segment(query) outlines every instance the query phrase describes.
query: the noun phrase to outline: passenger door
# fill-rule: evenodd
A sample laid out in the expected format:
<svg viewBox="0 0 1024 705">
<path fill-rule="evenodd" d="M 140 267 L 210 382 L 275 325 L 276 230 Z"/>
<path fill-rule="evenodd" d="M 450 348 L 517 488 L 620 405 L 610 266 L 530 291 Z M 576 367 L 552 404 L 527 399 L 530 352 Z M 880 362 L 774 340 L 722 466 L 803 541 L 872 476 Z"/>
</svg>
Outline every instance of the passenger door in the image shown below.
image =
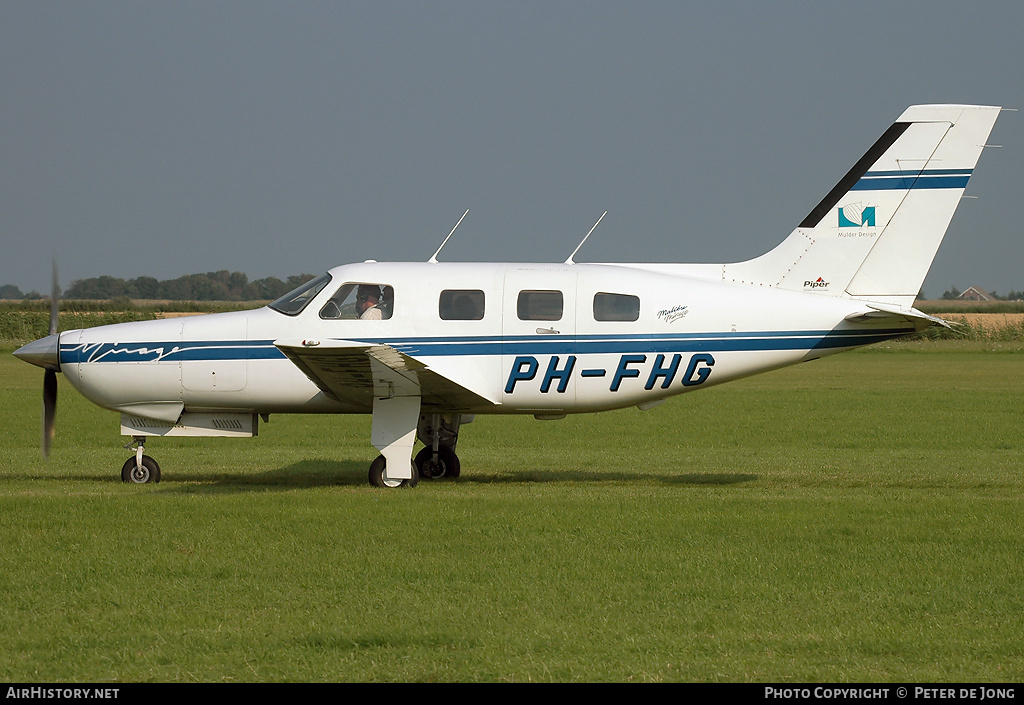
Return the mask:
<svg viewBox="0 0 1024 705">
<path fill-rule="evenodd" d="M 502 305 L 502 369 L 504 377 L 502 403 L 513 408 L 530 411 L 558 413 L 575 407 L 576 321 L 576 300 L 577 274 L 567 267 L 539 267 L 535 268 L 520 268 L 505 272 Z"/>
</svg>

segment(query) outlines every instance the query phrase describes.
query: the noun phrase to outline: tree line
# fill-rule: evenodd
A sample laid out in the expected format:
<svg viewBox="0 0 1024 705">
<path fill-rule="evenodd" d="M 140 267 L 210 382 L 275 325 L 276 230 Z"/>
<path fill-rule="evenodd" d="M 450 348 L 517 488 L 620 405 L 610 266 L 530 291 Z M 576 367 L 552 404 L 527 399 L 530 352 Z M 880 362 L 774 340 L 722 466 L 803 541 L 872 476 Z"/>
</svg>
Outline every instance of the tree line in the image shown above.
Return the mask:
<svg viewBox="0 0 1024 705">
<path fill-rule="evenodd" d="M 120 299 L 162 299 L 180 301 L 248 301 L 276 299 L 312 278 L 312 274 L 293 275 L 284 280 L 272 276 L 250 281 L 245 273 L 221 271 L 189 275 L 162 281 L 150 276 L 142 276 L 127 280 L 106 275 L 73 281 L 61 294 L 62 298 L 99 300 Z M 15 285 L 0 285 L 0 299 L 30 299 L 43 298 L 47 296 L 34 291 L 24 295 Z"/>
<path fill-rule="evenodd" d="M 1024 300 L 1024 291 L 1017 291 L 1011 290 L 1003 296 L 994 290 L 986 293 L 991 299 L 1003 301 L 1020 301 Z M 942 294 L 941 299 L 946 300 L 954 300 L 959 299 L 962 293 L 957 287 L 953 286 Z M 924 298 L 922 295 L 918 298 Z"/>
<path fill-rule="evenodd" d="M 284 280 L 268 277 L 249 281 L 246 273 L 221 271 L 187 275 L 174 279 L 161 281 L 147 275 L 127 280 L 106 275 L 74 281 L 62 294 L 63 298 L 89 300 L 136 299 L 187 301 L 241 301 L 274 300 L 312 278 L 312 274 L 293 275 Z M 35 291 L 24 294 L 16 285 L 0 285 L 0 299 L 43 299 L 49 296 Z M 1012 301 L 1024 300 L 1024 291 L 1011 291 L 1004 295 L 989 291 L 990 297 L 997 300 Z M 947 300 L 957 299 L 962 293 L 954 286 L 944 292 L 940 298 Z M 923 291 L 918 298 L 925 299 Z"/>
</svg>

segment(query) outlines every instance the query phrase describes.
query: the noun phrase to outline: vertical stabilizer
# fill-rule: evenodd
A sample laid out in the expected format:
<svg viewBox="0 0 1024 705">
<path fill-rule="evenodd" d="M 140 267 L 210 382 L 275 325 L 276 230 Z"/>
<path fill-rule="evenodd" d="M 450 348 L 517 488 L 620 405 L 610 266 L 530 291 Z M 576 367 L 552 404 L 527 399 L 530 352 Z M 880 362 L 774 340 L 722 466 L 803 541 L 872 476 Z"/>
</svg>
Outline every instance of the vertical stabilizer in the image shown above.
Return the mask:
<svg viewBox="0 0 1024 705">
<path fill-rule="evenodd" d="M 917 295 L 999 113 L 999 107 L 960 105 L 922 105 L 909 107 L 799 225 L 787 239 L 766 255 L 746 262 L 723 265 L 723 279 L 801 291 L 885 302 L 910 307 Z"/>
</svg>

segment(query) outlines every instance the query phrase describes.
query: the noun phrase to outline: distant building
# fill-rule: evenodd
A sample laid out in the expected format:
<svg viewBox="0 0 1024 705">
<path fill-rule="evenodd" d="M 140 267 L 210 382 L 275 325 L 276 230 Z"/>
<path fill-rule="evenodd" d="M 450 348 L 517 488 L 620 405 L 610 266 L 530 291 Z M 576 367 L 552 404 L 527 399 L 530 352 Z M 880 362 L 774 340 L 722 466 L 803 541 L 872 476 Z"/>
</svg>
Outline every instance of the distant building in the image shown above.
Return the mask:
<svg viewBox="0 0 1024 705">
<path fill-rule="evenodd" d="M 957 298 L 961 300 L 976 301 L 991 301 L 992 299 L 991 295 L 977 287 L 971 286 L 959 295 Z"/>
</svg>

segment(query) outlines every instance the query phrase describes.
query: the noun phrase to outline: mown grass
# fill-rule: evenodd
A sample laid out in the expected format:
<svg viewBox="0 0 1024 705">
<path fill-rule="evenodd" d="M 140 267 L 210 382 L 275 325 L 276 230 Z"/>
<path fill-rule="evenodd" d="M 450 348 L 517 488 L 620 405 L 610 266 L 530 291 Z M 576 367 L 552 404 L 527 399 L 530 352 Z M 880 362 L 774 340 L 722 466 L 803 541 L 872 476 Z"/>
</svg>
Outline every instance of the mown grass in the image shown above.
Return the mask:
<svg viewBox="0 0 1024 705">
<path fill-rule="evenodd" d="M 1024 675 L 1024 592 L 1019 530 L 1024 501 L 1023 355 L 987 353 L 938 343 L 905 344 L 900 350 L 850 353 L 680 397 L 650 412 L 627 410 L 541 423 L 530 418 L 480 417 L 461 436 L 462 479 L 421 485 L 413 491 L 377 491 L 367 487 L 369 420 L 364 417 L 274 416 L 255 439 L 164 439 L 146 446 L 164 468 L 164 483 L 125 487 L 116 476 L 124 458 L 115 415 L 90 406 L 66 384 L 61 387 L 58 438 L 48 464 L 38 454 L 41 373 L 9 356 L 0 357 L 3 439 L 0 473 L 0 678 L 10 681 L 864 681 L 868 682 L 1019 681 Z"/>
</svg>

